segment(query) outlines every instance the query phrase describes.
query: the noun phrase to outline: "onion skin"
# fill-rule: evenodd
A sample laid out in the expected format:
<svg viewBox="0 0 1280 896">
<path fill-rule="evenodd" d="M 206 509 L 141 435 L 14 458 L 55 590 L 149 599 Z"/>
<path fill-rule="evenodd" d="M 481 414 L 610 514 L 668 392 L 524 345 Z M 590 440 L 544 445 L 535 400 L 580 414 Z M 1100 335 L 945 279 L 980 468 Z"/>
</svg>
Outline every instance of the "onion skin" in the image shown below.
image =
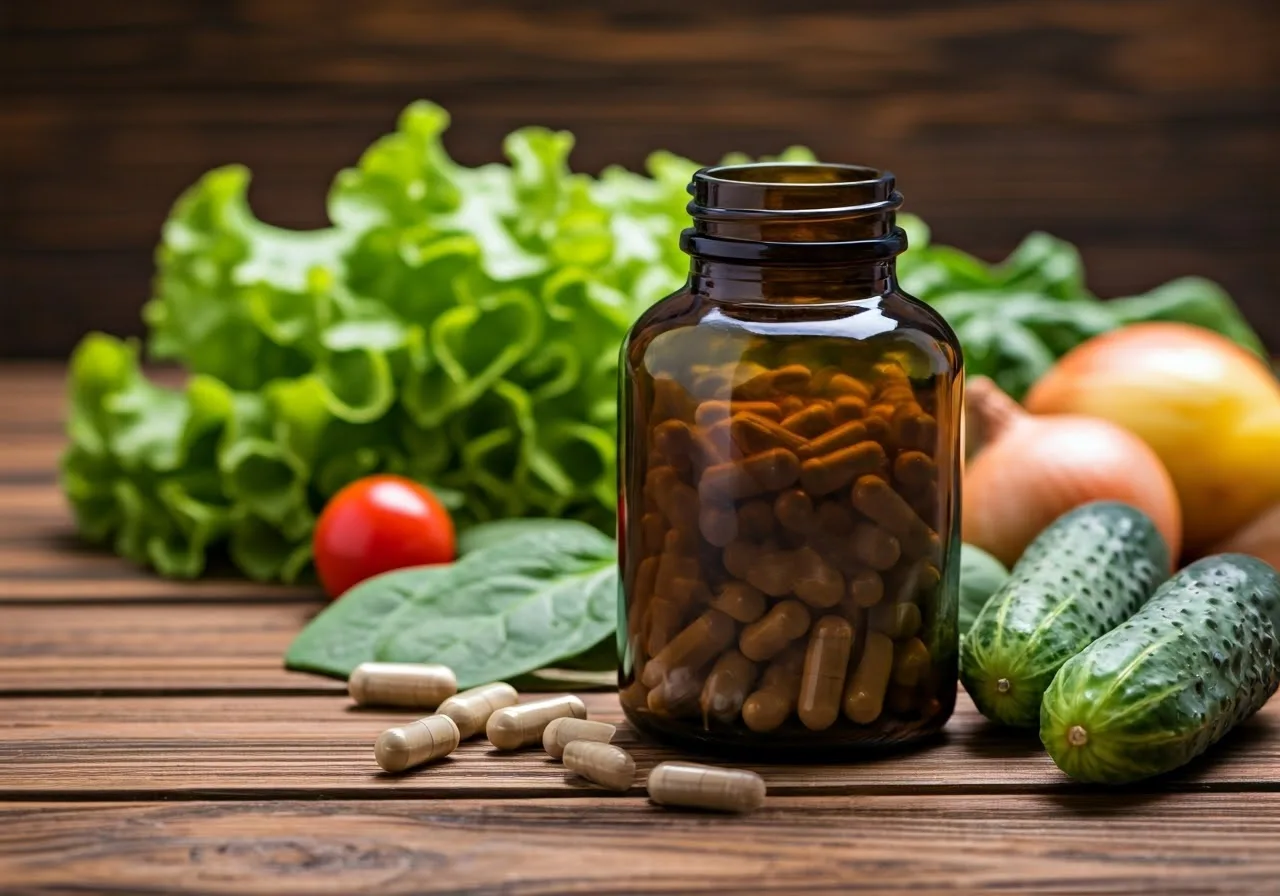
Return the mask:
<svg viewBox="0 0 1280 896">
<path fill-rule="evenodd" d="M 1115 500 L 1129 504 L 1148 514 L 1165 540 L 1174 559 L 1180 550 L 1182 521 L 1173 481 L 1155 453 L 1136 436 L 1105 420 L 1071 415 L 1036 417 L 1029 415 L 990 381 L 981 377 L 970 384 L 967 397 L 971 412 L 982 418 L 991 438 L 965 468 L 962 513 L 962 539 L 987 551 L 1011 567 L 1034 538 L 1063 513 L 1094 500 Z"/>
<path fill-rule="evenodd" d="M 1071 351 L 1033 387 L 1026 400 L 1027 408 L 1037 414 L 1082 414 L 1112 421 L 1141 437 L 1163 461 L 1177 489 L 1185 528 L 1187 558 L 1200 557 L 1280 499 L 1280 385 L 1262 361 L 1220 335 L 1190 325 L 1158 322 L 1130 326 L 1095 338 Z"/>
</svg>

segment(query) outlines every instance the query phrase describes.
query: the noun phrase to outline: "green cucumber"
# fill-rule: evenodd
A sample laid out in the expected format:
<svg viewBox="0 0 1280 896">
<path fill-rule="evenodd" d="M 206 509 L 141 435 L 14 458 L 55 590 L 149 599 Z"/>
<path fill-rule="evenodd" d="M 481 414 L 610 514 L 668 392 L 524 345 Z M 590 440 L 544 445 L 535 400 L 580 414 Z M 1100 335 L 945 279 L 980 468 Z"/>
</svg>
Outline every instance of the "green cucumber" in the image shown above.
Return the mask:
<svg viewBox="0 0 1280 896">
<path fill-rule="evenodd" d="M 1123 784 L 1171 771 L 1192 760 L 1265 703 L 1280 683 L 1280 574 L 1262 560 L 1234 553 L 1202 558 L 1165 583 L 1139 612 L 1068 661 L 1057 674 L 1043 699 L 1040 736 L 1053 761 L 1070 776 L 1085 782 Z"/>
<path fill-rule="evenodd" d="M 1035 539 L 1015 565 L 1007 582 L 988 600 L 960 645 L 960 678 L 980 711 L 992 720 L 1019 728 L 1039 725 L 1041 697 L 1060 666 L 1095 639 L 1121 623 L 1142 606 L 1169 572 L 1168 548 L 1151 520 L 1138 509 L 1116 502 L 1095 502 L 1075 509 L 1060 517 Z"/>
<path fill-rule="evenodd" d="M 969 544 L 962 544 L 960 556 L 959 611 L 959 627 L 961 635 L 968 631 L 987 600 L 1008 580 L 1009 572 L 996 558 L 981 549 Z"/>
</svg>

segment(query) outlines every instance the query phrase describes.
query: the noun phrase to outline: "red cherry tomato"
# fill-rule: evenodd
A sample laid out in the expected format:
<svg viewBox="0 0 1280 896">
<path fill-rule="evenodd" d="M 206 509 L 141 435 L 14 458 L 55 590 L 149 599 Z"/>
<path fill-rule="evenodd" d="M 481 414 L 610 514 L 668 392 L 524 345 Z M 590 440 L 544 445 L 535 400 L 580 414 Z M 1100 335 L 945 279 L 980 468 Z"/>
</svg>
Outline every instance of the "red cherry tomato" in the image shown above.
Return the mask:
<svg viewBox="0 0 1280 896">
<path fill-rule="evenodd" d="M 456 552 L 454 524 L 449 514 L 430 490 L 406 478 L 392 475 L 375 475 L 358 480 L 340 490 L 325 507 L 315 529 L 313 543 L 316 567 L 325 592 L 335 599 L 357 583 L 381 573 L 410 566 L 453 562 Z"/>
</svg>

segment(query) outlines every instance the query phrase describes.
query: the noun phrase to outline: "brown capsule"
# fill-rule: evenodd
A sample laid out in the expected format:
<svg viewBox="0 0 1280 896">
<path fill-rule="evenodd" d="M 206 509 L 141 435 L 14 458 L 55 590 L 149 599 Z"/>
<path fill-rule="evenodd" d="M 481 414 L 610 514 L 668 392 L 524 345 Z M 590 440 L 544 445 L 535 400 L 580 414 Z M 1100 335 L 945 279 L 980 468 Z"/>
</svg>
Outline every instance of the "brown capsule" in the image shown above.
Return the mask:
<svg viewBox="0 0 1280 896">
<path fill-rule="evenodd" d="M 873 630 L 889 636 L 894 640 L 913 635 L 920 630 L 921 619 L 919 606 L 912 603 L 890 603 L 886 602 L 873 607 L 868 615 L 868 626 Z"/>
<path fill-rule="evenodd" d="M 673 466 L 665 465 L 652 468 L 646 476 L 645 489 L 671 525 L 676 525 L 695 519 L 699 508 L 697 492 L 680 478 Z"/>
<path fill-rule="evenodd" d="M 868 724 L 876 720 L 882 712 L 884 696 L 887 688 L 893 663 L 893 642 L 884 634 L 872 631 L 867 633 L 861 659 L 849 681 L 844 697 L 844 713 L 852 721 L 859 724 Z"/>
<path fill-rule="evenodd" d="M 780 493 L 775 500 L 773 508 L 774 517 L 787 529 L 804 535 L 814 530 L 818 522 L 813 502 L 807 493 L 799 489 L 789 489 Z"/>
<path fill-rule="evenodd" d="M 758 547 L 744 540 L 736 540 L 725 546 L 722 555 L 722 563 L 729 574 L 735 578 L 742 580 L 746 579 L 758 552 Z"/>
<path fill-rule="evenodd" d="M 759 775 L 745 770 L 721 768 L 682 762 L 662 762 L 653 768 L 648 777 L 647 788 L 651 800 L 656 804 L 739 813 L 752 812 L 763 804 L 766 794 L 766 785 Z"/>
<path fill-rule="evenodd" d="M 655 377 L 653 381 L 654 400 L 650 412 L 650 418 L 654 423 L 669 419 L 692 420 L 694 403 L 685 388 L 670 377 Z"/>
<path fill-rule="evenodd" d="M 737 514 L 731 505 L 703 505 L 699 515 L 699 530 L 706 541 L 711 544 L 720 547 L 726 546 L 738 536 L 738 521 Z"/>
<path fill-rule="evenodd" d="M 772 370 L 766 370 L 755 375 L 735 386 L 732 397 L 736 400 L 747 400 L 752 401 L 772 398 L 778 392 L 796 393 L 805 390 L 812 376 L 808 367 L 798 364 L 792 364 Z"/>
<path fill-rule="evenodd" d="M 386 771 L 396 773 L 446 756 L 456 749 L 460 741 L 459 728 L 449 716 L 434 715 L 383 731 L 375 742 L 375 759 L 378 765 Z"/>
<path fill-rule="evenodd" d="M 907 602 L 899 603 L 886 602 L 870 609 L 868 624 L 871 629 L 882 633 L 896 640 L 913 636 L 919 631 L 922 621 L 921 611 L 916 604 Z"/>
<path fill-rule="evenodd" d="M 715 609 L 709 609 L 678 634 L 645 665 L 641 679 L 648 688 L 655 688 L 676 669 L 699 669 L 724 650 L 733 640 L 737 633 L 736 624 L 729 616 Z"/>
<path fill-rule="evenodd" d="M 671 594 L 677 579 L 695 579 L 699 577 L 699 568 L 696 558 L 685 553 L 673 533 L 668 533 L 667 549 L 659 556 L 653 591 L 656 596 L 663 597 Z"/>
<path fill-rule="evenodd" d="M 895 684 L 906 687 L 915 687 L 930 666 L 930 653 L 925 644 L 917 637 L 898 643 L 895 650 L 892 674 L 892 679 Z"/>
<path fill-rule="evenodd" d="M 660 652 L 682 628 L 684 621 L 684 607 L 674 601 L 659 597 L 652 602 L 649 611 L 647 637 L 645 643 L 645 650 L 651 657 Z"/>
<path fill-rule="evenodd" d="M 833 498 L 819 502 L 816 510 L 820 530 L 824 533 L 835 537 L 848 536 L 852 534 L 855 523 L 853 515 L 849 508 Z"/>
<path fill-rule="evenodd" d="M 758 673 L 758 667 L 737 650 L 731 649 L 721 655 L 712 668 L 704 684 L 700 698 L 700 704 L 705 725 L 711 718 L 728 724 L 738 716 L 746 698 L 754 686 Z"/>
<path fill-rule="evenodd" d="M 933 458 L 921 451 L 909 450 L 898 453 L 893 465 L 893 476 L 895 484 L 904 492 L 911 495 L 918 495 L 936 481 L 937 466 Z"/>
<path fill-rule="evenodd" d="M 739 413 L 746 413 L 778 422 L 781 418 L 781 412 L 777 405 L 772 401 L 735 402 L 720 400 L 712 400 L 699 403 L 695 415 L 695 420 L 698 426 L 708 428 L 720 423 Z"/>
<path fill-rule="evenodd" d="M 663 681 L 648 693 L 646 705 L 650 712 L 671 718 L 695 718 L 699 713 L 699 699 L 705 683 L 705 673 L 702 669 L 677 668 L 665 677 Z"/>
<path fill-rule="evenodd" d="M 737 512 L 737 521 L 739 533 L 744 537 L 753 541 L 762 541 L 773 535 L 775 526 L 775 516 L 770 502 L 760 499 L 755 499 L 742 503 Z"/>
<path fill-rule="evenodd" d="M 871 607 L 881 601 L 884 594 L 883 580 L 879 574 L 872 570 L 864 570 L 849 577 L 848 585 L 848 598 L 855 607 L 862 608 Z"/>
<path fill-rule="evenodd" d="M 545 751 L 554 758 L 558 759 L 562 758 L 569 743 L 580 740 L 602 743 L 609 743 L 615 735 L 617 730 L 616 726 L 605 722 L 573 717 L 563 717 L 552 720 L 545 728 L 542 740 Z"/>
<path fill-rule="evenodd" d="M 636 770 L 636 762 L 626 751 L 614 745 L 590 740 L 575 740 L 566 745 L 563 752 L 563 759 L 566 769 L 606 789 L 622 792 L 630 788 L 634 782 Z"/>
<path fill-rule="evenodd" d="M 792 485 L 799 477 L 800 465 L 795 454 L 784 449 L 772 449 L 742 460 L 723 463 L 709 467 L 704 471 L 699 484 L 699 492 L 707 503 L 722 503 L 728 500 L 746 499 L 772 491 L 784 489 Z"/>
<path fill-rule="evenodd" d="M 916 594 L 922 596 L 931 596 L 939 586 L 941 581 L 940 570 L 931 563 L 925 562 L 921 568 L 916 587 Z"/>
<path fill-rule="evenodd" d="M 651 597 L 656 579 L 659 563 L 659 557 L 651 556 L 642 560 L 637 564 L 633 584 L 633 597 L 636 603 L 644 603 Z"/>
<path fill-rule="evenodd" d="M 855 484 L 852 490 L 852 502 L 854 507 L 898 539 L 903 555 L 910 558 L 926 556 L 932 552 L 936 536 L 901 496 L 881 476 L 863 475 Z"/>
<path fill-rule="evenodd" d="M 685 608 L 706 604 L 710 599 L 710 591 L 705 583 L 700 579 L 678 578 L 673 582 L 669 596 L 670 600 Z"/>
<path fill-rule="evenodd" d="M 805 400 L 797 395 L 785 395 L 779 400 L 777 405 L 783 417 L 789 416 L 798 412 L 805 406 Z"/>
<path fill-rule="evenodd" d="M 565 695 L 499 709 L 491 715 L 486 725 L 486 735 L 496 749 L 507 751 L 513 750 L 539 742 L 546 727 L 553 719 L 570 716 L 587 718 L 587 708 L 577 696 Z"/>
<path fill-rule="evenodd" d="M 437 715 L 447 716 L 454 721 L 459 731 L 461 739 L 467 739 L 484 731 L 490 716 L 499 709 L 514 705 L 518 702 L 518 694 L 510 684 L 498 682 L 472 688 L 450 697 L 438 706 Z"/>
<path fill-rule="evenodd" d="M 652 431 L 655 448 L 667 458 L 687 457 L 699 459 L 702 453 L 698 441 L 699 435 L 692 425 L 682 420 L 666 420 L 655 426 Z"/>
<path fill-rule="evenodd" d="M 619 698 L 622 705 L 635 711 L 647 706 L 647 701 L 649 690 L 637 679 L 619 690 Z"/>
<path fill-rule="evenodd" d="M 886 601 L 893 603 L 914 603 L 920 593 L 920 583 L 925 575 L 925 571 L 929 565 L 927 560 L 922 558 L 911 562 L 903 562 L 884 576 Z"/>
<path fill-rule="evenodd" d="M 805 634 L 810 624 L 810 614 L 804 604 L 795 600 L 786 600 L 777 604 L 759 620 L 745 627 L 739 639 L 739 649 L 747 658 L 757 662 L 770 659 L 779 653 L 791 643 Z"/>
<path fill-rule="evenodd" d="M 833 424 L 833 408 L 831 402 L 819 400 L 810 403 L 799 411 L 783 419 L 780 425 L 785 430 L 807 439 L 814 437 L 829 430 Z"/>
<path fill-rule="evenodd" d="M 790 553 L 778 549 L 773 545 L 761 545 L 753 553 L 747 567 L 745 579 L 752 586 L 772 597 L 781 597 L 791 592 L 794 579 Z"/>
<path fill-rule="evenodd" d="M 893 567 L 898 561 L 901 555 L 900 545 L 895 537 L 873 523 L 860 523 L 855 526 L 851 539 L 851 552 L 857 560 L 876 571 L 884 571 Z"/>
<path fill-rule="evenodd" d="M 765 611 L 766 601 L 762 592 L 746 583 L 739 581 L 732 581 L 722 585 L 710 602 L 712 608 L 719 610 L 738 622 L 743 623 L 753 622 L 761 617 Z"/>
<path fill-rule="evenodd" d="M 801 600 L 812 607 L 827 608 L 835 606 L 845 596 L 845 586 L 844 579 L 840 572 L 825 562 L 818 552 L 809 547 L 801 547 L 790 554 L 790 566 L 793 593 Z"/>
<path fill-rule="evenodd" d="M 835 400 L 832 413 L 833 422 L 838 425 L 860 420 L 867 416 L 867 405 L 864 399 L 853 396 L 841 396 Z"/>
<path fill-rule="evenodd" d="M 858 420 L 852 420 L 838 426 L 811 440 L 796 453 L 804 460 L 824 456 L 867 440 L 867 429 L 865 424 Z"/>
<path fill-rule="evenodd" d="M 880 471 L 886 463 L 886 456 L 883 448 L 878 442 L 864 441 L 825 455 L 805 460 L 801 466 L 800 479 L 802 487 L 812 496 L 828 494 L 848 485 L 860 476 Z"/>
<path fill-rule="evenodd" d="M 747 413 L 740 413 L 731 418 L 730 433 L 733 444 L 737 447 L 743 457 L 748 457 L 766 451 L 779 448 L 796 451 L 804 447 L 807 439 L 785 429 L 779 424 L 767 418 Z"/>
<path fill-rule="evenodd" d="M 761 677 L 758 689 L 749 695 L 743 706 L 742 715 L 744 723 L 751 730 L 758 733 L 774 730 L 781 726 L 795 707 L 800 686 L 805 650 L 800 644 L 794 644 L 769 663 Z"/>
<path fill-rule="evenodd" d="M 798 716 L 807 729 L 818 731 L 824 730 L 834 724 L 841 710 L 845 677 L 853 642 L 854 631 L 849 622 L 839 616 L 825 616 L 816 623 L 810 636 L 803 669 L 797 707 Z"/>
<path fill-rule="evenodd" d="M 842 397 L 852 397 L 865 401 L 871 397 L 871 390 L 866 384 L 846 374 L 837 374 L 828 381 L 825 392 L 827 396 L 838 399 Z"/>
<path fill-rule="evenodd" d="M 936 449 L 937 435 L 937 426 L 935 418 L 916 407 L 901 408 L 893 418 L 892 427 L 894 441 L 901 448 L 911 448 L 931 453 Z"/>
<path fill-rule="evenodd" d="M 872 415 L 868 409 L 868 414 L 861 422 L 865 429 L 866 438 L 884 444 L 888 443 L 890 430 L 888 421 L 881 417 Z"/>
<path fill-rule="evenodd" d="M 663 545 L 667 529 L 666 523 L 661 513 L 644 513 L 640 519 L 641 542 L 642 551 L 646 554 L 653 554 L 659 552 Z"/>
</svg>

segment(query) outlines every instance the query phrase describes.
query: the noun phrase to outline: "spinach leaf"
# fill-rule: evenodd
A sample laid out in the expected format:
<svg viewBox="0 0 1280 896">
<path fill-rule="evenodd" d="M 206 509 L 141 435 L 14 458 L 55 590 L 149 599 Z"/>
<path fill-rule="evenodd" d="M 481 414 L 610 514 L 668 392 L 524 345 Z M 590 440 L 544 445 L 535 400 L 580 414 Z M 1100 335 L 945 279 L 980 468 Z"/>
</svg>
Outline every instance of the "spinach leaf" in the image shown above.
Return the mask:
<svg viewBox="0 0 1280 896">
<path fill-rule="evenodd" d="M 490 522 L 472 526 L 460 534 L 458 540 L 458 554 L 464 555 L 509 543 L 514 540 L 528 534 L 543 535 L 555 531 L 574 533 L 589 533 L 593 536 L 599 535 L 594 528 L 580 521 L 543 518 L 517 518 Z"/>
<path fill-rule="evenodd" d="M 420 588 L 431 587 L 431 582 L 447 588 L 456 568 L 455 564 L 401 569 L 372 578 L 355 586 L 332 603 L 308 624 L 289 646 L 284 659 L 286 668 L 346 679 L 359 663 L 373 660 L 380 627 L 384 619 L 405 604 Z"/>
<path fill-rule="evenodd" d="M 409 599 L 383 620 L 375 650 L 377 660 L 397 662 L 440 662 L 453 668 L 461 688 L 514 677 L 584 653 L 608 637 L 616 625 L 617 576 L 615 543 L 586 526 L 579 530 L 558 527 L 539 532 L 529 532 L 469 554 L 452 567 L 453 574 L 447 581 L 429 577 L 416 584 Z"/>
</svg>

